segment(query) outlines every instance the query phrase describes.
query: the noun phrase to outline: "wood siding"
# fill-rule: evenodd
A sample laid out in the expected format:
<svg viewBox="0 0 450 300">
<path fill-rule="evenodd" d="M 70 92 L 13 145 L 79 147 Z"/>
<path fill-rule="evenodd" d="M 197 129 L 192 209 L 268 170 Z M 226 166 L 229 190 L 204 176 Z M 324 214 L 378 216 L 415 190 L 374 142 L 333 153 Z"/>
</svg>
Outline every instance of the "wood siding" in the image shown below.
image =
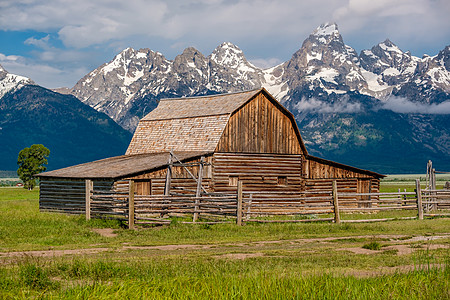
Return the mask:
<svg viewBox="0 0 450 300">
<path fill-rule="evenodd" d="M 77 214 L 85 214 L 85 180 L 77 179 L 41 178 L 40 185 L 40 193 L 39 208 L 43 211 L 53 211 Z M 110 180 L 94 180 L 93 185 L 95 190 L 110 191 L 114 186 L 114 182 Z"/>
<path fill-rule="evenodd" d="M 229 179 L 237 177 L 243 184 L 245 191 L 298 191 L 303 189 L 303 181 L 301 175 L 301 155 L 238 154 L 239 153 L 215 153 L 213 156 L 213 173 L 211 185 L 216 192 L 236 192 L 237 187 L 229 184 L 234 181 Z"/>
<path fill-rule="evenodd" d="M 217 145 L 216 152 L 266 153 L 291 154 L 302 154 L 299 138 L 296 133 L 294 126 L 296 126 L 287 115 L 268 99 L 263 93 L 259 93 L 255 98 L 245 105 L 231 116 Z"/>
<path fill-rule="evenodd" d="M 341 178 L 373 178 L 373 176 L 366 174 L 362 172 L 357 172 L 353 170 L 347 168 L 336 166 L 331 164 L 323 163 L 313 160 L 307 159 L 303 165 L 303 173 L 305 177 L 309 179 L 332 178 L 338 179 Z"/>
</svg>

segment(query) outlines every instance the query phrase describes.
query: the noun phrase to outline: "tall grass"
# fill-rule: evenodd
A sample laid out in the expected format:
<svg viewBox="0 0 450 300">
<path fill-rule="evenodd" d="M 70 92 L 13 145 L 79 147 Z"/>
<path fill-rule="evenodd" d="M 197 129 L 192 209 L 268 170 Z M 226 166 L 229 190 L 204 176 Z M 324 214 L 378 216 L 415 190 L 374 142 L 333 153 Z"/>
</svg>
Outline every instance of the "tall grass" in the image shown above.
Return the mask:
<svg viewBox="0 0 450 300">
<path fill-rule="evenodd" d="M 447 264 L 442 268 L 419 269 L 406 273 L 399 273 L 369 277 L 359 277 L 327 273 L 309 274 L 295 263 L 287 265 L 283 268 L 277 267 L 276 260 L 253 259 L 245 261 L 237 261 L 178 257 L 163 260 L 157 259 L 128 262 L 116 262 L 100 260 L 80 260 L 49 262 L 22 262 L 8 268 L 0 268 L 0 294 L 5 297 L 22 294 L 28 297 L 44 296 L 51 298 L 104 299 L 121 299 L 125 298 L 142 299 L 357 299 L 449 299 L 449 280 L 450 272 Z"/>
</svg>

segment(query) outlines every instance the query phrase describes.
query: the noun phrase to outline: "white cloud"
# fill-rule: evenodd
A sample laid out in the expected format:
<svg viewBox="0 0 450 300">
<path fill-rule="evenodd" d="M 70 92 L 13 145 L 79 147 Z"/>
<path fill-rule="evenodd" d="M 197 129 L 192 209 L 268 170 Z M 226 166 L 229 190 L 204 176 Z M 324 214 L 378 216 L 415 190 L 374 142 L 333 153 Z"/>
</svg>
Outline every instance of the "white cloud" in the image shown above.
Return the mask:
<svg viewBox="0 0 450 300">
<path fill-rule="evenodd" d="M 251 59 L 250 57 L 249 62 L 250 62 L 254 65 L 260 68 L 265 69 L 273 67 L 278 65 L 283 62 L 278 58 L 266 58 L 268 59 L 261 58 L 257 58 Z"/>
<path fill-rule="evenodd" d="M 216 36 L 222 36 L 221 40 L 227 40 L 253 36 L 266 37 L 292 34 L 304 36 L 321 23 L 328 20 L 332 12 L 342 0 L 327 1 L 321 0 L 312 2 L 291 0 L 283 1 L 264 0 L 212 1 L 189 0 L 185 1 L 139 0 L 116 0 L 112 1 L 102 0 L 95 1 L 89 0 L 67 1 L 59 0 L 37 0 L 33 1 L 19 0 L 3 0 L 0 12 L 0 27 L 7 30 L 24 30 L 31 29 L 39 31 L 57 31 L 65 45 L 76 47 L 85 47 L 115 39 L 121 39 L 132 35 L 153 36 L 172 39 L 177 39 L 188 36 L 199 38 L 210 38 Z"/>
<path fill-rule="evenodd" d="M 297 103 L 294 106 L 295 109 L 300 112 L 305 111 L 310 111 L 320 113 L 355 113 L 361 111 L 361 103 L 350 103 L 346 97 L 342 97 L 340 100 L 333 103 L 327 102 L 313 98 L 303 98 Z"/>
<path fill-rule="evenodd" d="M 30 38 L 25 43 L 41 48 L 42 54 L 32 54 L 48 63 L 53 58 L 64 60 L 54 47 L 61 47 L 56 39 L 60 39 L 68 52 L 67 58 L 75 60 L 84 54 L 76 54 L 87 49 L 96 51 L 104 56 L 99 65 L 110 60 L 113 56 L 110 52 L 130 47 L 147 47 L 162 53 L 168 58 L 172 58 L 181 52 L 185 47 L 194 46 L 205 54 L 224 41 L 230 41 L 239 45 L 254 64 L 264 67 L 288 60 L 293 53 L 299 49 L 303 40 L 320 24 L 329 21 L 337 21 L 345 42 L 358 50 L 369 48 L 388 37 L 402 49 L 411 51 L 415 56 L 422 56 L 424 48 L 433 49 L 429 54 L 434 55 L 447 44 L 450 36 L 450 1 L 446 0 L 321 0 L 309 1 L 287 0 L 183 0 L 79 0 L 75 1 L 59 0 L 0 0 L 0 29 L 7 31 L 20 31 L 29 30 L 51 34 L 41 39 Z M 57 68 L 72 68 L 82 64 L 86 67 L 98 67 L 80 60 Z"/>
<path fill-rule="evenodd" d="M 382 106 L 383 109 L 391 110 L 398 113 L 406 113 L 406 114 L 410 113 L 431 114 L 450 114 L 450 100 L 445 101 L 438 104 L 427 104 L 409 101 L 409 100 L 403 97 L 399 97 L 391 96 L 387 100 Z"/>
<path fill-rule="evenodd" d="M 64 87 L 62 86 L 72 87 L 76 81 L 77 81 L 90 71 L 83 66 L 70 68 L 52 66 L 43 62 L 37 61 L 20 56 L 7 56 L 1 53 L 0 54 L 0 64 L 10 73 L 27 77 L 43 87 L 49 88 Z"/>
<path fill-rule="evenodd" d="M 49 44 L 50 35 L 48 35 L 40 39 L 37 39 L 33 37 L 27 38 L 29 39 L 25 40 L 24 44 L 29 45 L 33 45 L 40 48 L 45 49 L 49 48 L 50 47 Z"/>
</svg>

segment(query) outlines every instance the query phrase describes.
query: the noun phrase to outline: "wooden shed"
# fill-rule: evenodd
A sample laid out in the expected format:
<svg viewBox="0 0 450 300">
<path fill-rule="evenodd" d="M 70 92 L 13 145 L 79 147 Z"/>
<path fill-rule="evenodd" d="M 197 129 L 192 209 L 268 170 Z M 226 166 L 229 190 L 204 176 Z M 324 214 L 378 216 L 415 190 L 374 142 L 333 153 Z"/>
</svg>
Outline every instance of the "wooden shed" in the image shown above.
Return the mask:
<svg viewBox="0 0 450 300">
<path fill-rule="evenodd" d="M 133 179 L 136 183 L 136 193 L 140 195 L 160 195 L 171 192 L 184 193 L 195 192 L 197 183 L 193 175 L 201 178 L 202 190 L 211 192 L 235 193 L 238 181 L 242 181 L 245 191 L 298 191 L 331 189 L 332 181 L 337 180 L 339 190 L 351 192 L 377 192 L 379 188 L 379 180 L 383 175 L 330 161 L 309 155 L 303 141 L 293 115 L 264 89 L 258 89 L 244 92 L 188 98 L 166 99 L 161 100 L 158 106 L 141 120 L 136 130 L 125 155 L 102 160 L 40 174 L 40 208 L 46 210 L 62 210 L 82 213 L 84 208 L 84 179 L 92 179 L 97 188 L 111 189 L 125 179 Z"/>
</svg>

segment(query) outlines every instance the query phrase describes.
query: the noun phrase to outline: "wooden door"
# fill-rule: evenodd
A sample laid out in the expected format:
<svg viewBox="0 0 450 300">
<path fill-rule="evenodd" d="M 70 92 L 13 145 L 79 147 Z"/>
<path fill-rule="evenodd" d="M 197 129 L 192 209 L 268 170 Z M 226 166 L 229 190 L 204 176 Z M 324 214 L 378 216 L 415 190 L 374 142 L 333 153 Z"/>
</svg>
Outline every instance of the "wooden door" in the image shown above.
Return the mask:
<svg viewBox="0 0 450 300">
<path fill-rule="evenodd" d="M 151 195 L 151 187 L 152 187 L 151 183 L 151 179 L 147 179 L 145 180 L 136 180 L 135 182 L 135 186 L 136 194 L 139 195 Z"/>
<path fill-rule="evenodd" d="M 360 193 L 370 193 L 371 191 L 371 180 L 369 179 L 358 179 L 357 186 L 357 192 Z M 358 197 L 360 202 L 359 201 L 358 207 L 371 207 L 370 199 L 371 201 L 370 195 L 362 195 Z M 369 203 L 364 203 L 365 201 Z"/>
</svg>

